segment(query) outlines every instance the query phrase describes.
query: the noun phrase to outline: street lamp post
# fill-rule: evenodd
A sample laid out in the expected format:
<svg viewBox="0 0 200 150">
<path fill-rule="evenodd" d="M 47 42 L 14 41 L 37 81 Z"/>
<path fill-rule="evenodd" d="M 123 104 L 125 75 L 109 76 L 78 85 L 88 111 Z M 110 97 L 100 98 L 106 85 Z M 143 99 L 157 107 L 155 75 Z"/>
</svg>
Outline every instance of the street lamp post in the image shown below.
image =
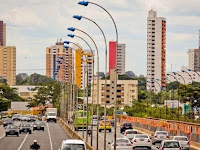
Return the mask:
<svg viewBox="0 0 200 150">
<path fill-rule="evenodd" d="M 107 73 L 107 44 L 105 35 L 103 31 L 99 25 L 94 21 L 86 17 L 77 15 L 74 15 L 73 18 L 80 20 L 83 18 L 92 22 L 98 27 L 102 34 L 104 39 L 105 46 L 105 77 L 106 75 Z M 104 111 L 104 150 L 106 150 L 106 115 L 107 117 L 106 112 L 107 103 L 106 100 L 106 95 L 107 95 L 106 93 L 107 81 L 106 77 L 105 78 L 105 96 Z"/>
<path fill-rule="evenodd" d="M 83 38 L 79 36 L 71 34 L 68 34 L 68 36 L 72 38 L 77 37 L 80 39 L 82 39 L 88 46 L 89 47 L 92 54 L 93 63 L 92 61 L 93 72 L 92 75 L 93 81 L 92 85 L 93 83 L 93 88 L 94 86 L 94 55 L 91 47 L 87 41 Z M 93 123 L 91 125 L 91 145 L 92 147 L 93 135 Z M 92 113 L 91 111 L 92 117 L 93 115 L 93 97 L 92 98 Z M 87 112 L 88 110 L 88 98 L 87 100 Z M 93 117 L 92 118 L 91 121 L 92 123 L 93 121 Z M 85 137 L 88 137 L 88 133 L 86 133 L 87 136 Z M 87 127 L 88 125 L 88 119 L 87 121 Z M 94 93 L 94 87 L 93 89 L 93 93 Z M 87 75 L 87 79 L 88 80 L 88 77 Z M 91 95 L 93 96 L 95 94 Z M 87 81 L 87 83 L 89 82 Z"/>
<path fill-rule="evenodd" d="M 71 27 L 72 28 L 68 28 L 68 30 L 74 32 L 76 30 L 81 32 L 88 36 L 92 41 L 95 46 L 97 54 L 97 73 L 98 71 L 97 76 L 97 119 L 98 117 L 97 122 L 97 129 L 96 133 L 97 131 L 96 142 L 96 149 L 98 150 L 98 145 L 99 131 L 99 125 L 98 127 L 99 121 L 99 51 L 97 46 L 94 40 L 93 39 L 89 34 L 84 31 L 83 30 Z"/>
<path fill-rule="evenodd" d="M 180 101 L 179 96 L 179 87 L 180 83 L 176 77 L 175 78 L 176 73 L 174 72 L 172 73 L 175 75 L 169 74 L 167 74 L 167 76 L 171 76 L 179 83 L 178 88 L 178 92 L 177 90 L 178 96 L 178 117 L 177 115 L 178 118 L 178 122 L 179 120 L 179 105 Z"/>
<path fill-rule="evenodd" d="M 152 90 L 150 85 L 146 84 L 149 88 L 150 90 L 150 104 L 152 110 Z M 148 107 L 148 99 L 147 101 L 147 109 Z"/>
<path fill-rule="evenodd" d="M 107 9 L 106 9 L 102 6 L 96 3 L 87 1 L 81 1 L 77 3 L 84 6 L 88 6 L 89 3 L 97 6 L 104 10 L 110 17 L 114 25 L 116 34 L 116 51 L 117 51 L 118 39 L 118 32 L 117 27 L 115 21 L 112 16 Z M 117 71 L 117 58 L 116 61 L 116 70 L 115 85 L 115 93 L 114 91 L 115 97 L 115 106 L 114 111 L 115 109 L 114 113 L 115 111 L 114 116 L 114 122 L 115 120 L 114 126 L 115 130 L 114 128 L 114 150 L 116 150 L 116 130 L 117 126 L 116 119 L 117 103 L 117 76 L 118 78 Z M 106 147 L 104 143 L 104 150 L 106 150 Z M 105 144 L 105 140 L 104 138 L 104 142 Z M 116 57 L 117 55 L 117 54 L 116 52 Z"/>
</svg>

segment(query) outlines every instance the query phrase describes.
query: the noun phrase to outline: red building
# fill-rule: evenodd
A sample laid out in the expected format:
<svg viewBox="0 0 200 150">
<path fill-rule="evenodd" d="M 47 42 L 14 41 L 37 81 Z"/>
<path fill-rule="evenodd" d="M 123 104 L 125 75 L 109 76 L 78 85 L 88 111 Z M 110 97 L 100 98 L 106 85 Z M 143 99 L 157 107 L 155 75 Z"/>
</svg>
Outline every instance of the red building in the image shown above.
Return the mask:
<svg viewBox="0 0 200 150">
<path fill-rule="evenodd" d="M 111 41 L 110 43 L 109 41 L 109 75 L 110 73 L 110 69 L 116 69 L 116 42 L 115 41 Z"/>
</svg>

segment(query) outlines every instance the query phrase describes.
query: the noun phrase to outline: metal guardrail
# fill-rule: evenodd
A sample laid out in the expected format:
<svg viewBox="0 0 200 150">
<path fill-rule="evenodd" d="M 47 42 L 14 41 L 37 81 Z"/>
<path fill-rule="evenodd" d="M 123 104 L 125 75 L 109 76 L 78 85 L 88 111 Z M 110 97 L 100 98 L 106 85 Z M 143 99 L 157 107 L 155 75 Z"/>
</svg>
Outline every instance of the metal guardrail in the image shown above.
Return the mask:
<svg viewBox="0 0 200 150">
<path fill-rule="evenodd" d="M 74 132 L 74 131 L 65 121 L 60 118 L 59 117 L 59 122 L 60 124 L 68 135 L 73 139 L 77 139 L 81 140 L 85 142 L 88 150 L 95 150 L 89 143 L 85 141 L 86 140 L 82 138 L 78 133 Z"/>
</svg>

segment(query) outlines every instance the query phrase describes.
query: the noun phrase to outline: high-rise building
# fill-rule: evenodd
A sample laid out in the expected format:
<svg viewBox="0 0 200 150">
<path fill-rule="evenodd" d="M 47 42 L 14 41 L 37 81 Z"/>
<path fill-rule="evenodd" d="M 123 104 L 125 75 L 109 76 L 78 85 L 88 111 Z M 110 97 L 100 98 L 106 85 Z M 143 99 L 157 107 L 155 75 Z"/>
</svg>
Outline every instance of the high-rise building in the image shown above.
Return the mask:
<svg viewBox="0 0 200 150">
<path fill-rule="evenodd" d="M 1 78 L 3 78 L 7 80 L 8 85 L 15 85 L 16 83 L 16 47 L 12 46 L 0 46 L 0 74 Z"/>
<path fill-rule="evenodd" d="M 0 46 L 6 46 L 6 24 L 2 21 L 0 21 Z"/>
<path fill-rule="evenodd" d="M 199 32 L 199 48 L 195 49 L 188 49 L 188 66 L 191 70 L 196 71 L 200 71 L 200 66 L 199 68 L 200 64 L 200 30 Z"/>
<path fill-rule="evenodd" d="M 51 46 L 46 48 L 46 76 L 50 77 L 56 80 L 67 82 L 70 82 L 72 78 L 71 74 L 72 70 L 71 71 L 72 61 L 72 49 L 70 48 L 67 49 L 62 46 L 65 44 L 63 44 L 60 39 L 59 43 L 58 40 L 55 45 Z"/>
<path fill-rule="evenodd" d="M 152 81 L 154 81 L 149 83 L 148 84 L 147 89 L 156 92 L 158 92 L 165 87 L 166 77 L 166 19 L 162 17 L 157 17 L 157 12 L 152 10 L 150 10 L 148 15 L 147 22 L 147 80 Z M 155 81 L 156 79 L 156 83 Z"/>
<path fill-rule="evenodd" d="M 117 71 L 119 75 L 125 74 L 125 49 L 126 45 L 124 44 L 118 44 L 117 48 L 117 52 L 116 50 L 116 42 L 114 41 L 110 41 L 109 44 L 109 74 L 111 69 L 116 69 L 117 66 Z M 116 60 L 117 58 L 117 62 Z M 117 53 L 117 56 L 116 54 Z"/>
</svg>

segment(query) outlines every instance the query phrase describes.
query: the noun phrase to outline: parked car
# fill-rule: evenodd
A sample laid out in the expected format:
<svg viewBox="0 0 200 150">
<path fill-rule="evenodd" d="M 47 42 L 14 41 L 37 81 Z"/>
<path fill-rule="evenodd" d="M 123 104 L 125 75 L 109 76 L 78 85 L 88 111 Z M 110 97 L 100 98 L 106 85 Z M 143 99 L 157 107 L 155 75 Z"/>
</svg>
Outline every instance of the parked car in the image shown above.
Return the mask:
<svg viewBox="0 0 200 150">
<path fill-rule="evenodd" d="M 5 127 L 10 124 L 13 125 L 13 120 L 10 118 L 5 118 L 3 123 L 3 127 Z"/>
<path fill-rule="evenodd" d="M 164 140 L 168 140 L 169 139 L 169 135 L 167 131 L 156 131 L 153 136 L 152 139 L 152 144 L 155 145 L 156 143 L 160 143 Z"/>
<path fill-rule="evenodd" d="M 5 136 L 11 135 L 15 135 L 19 136 L 19 130 L 17 126 L 12 124 L 9 124 L 6 129 L 5 132 Z"/>
<path fill-rule="evenodd" d="M 133 148 L 133 149 L 138 148 L 146 148 L 151 149 L 151 141 L 149 136 L 144 134 L 137 134 L 137 136 L 136 134 L 132 140 Z"/>
<path fill-rule="evenodd" d="M 124 134 L 124 138 L 127 138 L 131 141 L 134 137 L 134 136 L 138 134 L 138 131 L 133 129 L 129 129 L 127 130 L 126 130 Z"/>
<path fill-rule="evenodd" d="M 160 143 L 162 144 L 157 147 L 159 150 L 182 150 L 182 149 L 178 141 L 176 140 L 165 140 Z"/>
<path fill-rule="evenodd" d="M 21 115 L 19 114 L 14 114 L 12 117 L 13 122 L 15 120 L 16 120 L 20 121 L 21 119 Z"/>
<path fill-rule="evenodd" d="M 73 139 L 66 139 L 68 140 L 63 140 L 61 146 L 62 147 L 58 150 L 69 150 L 67 149 L 72 150 L 87 150 L 85 142 L 81 140 Z"/>
<path fill-rule="evenodd" d="M 127 138 L 116 138 L 116 149 L 119 150 L 132 150 L 132 148 L 133 150 L 132 145 L 129 139 Z M 114 141 L 110 142 L 107 143 L 111 145 L 111 150 L 114 150 Z"/>
<path fill-rule="evenodd" d="M 104 131 L 104 126 L 106 129 L 107 130 L 110 132 L 112 131 L 112 127 L 110 121 L 106 121 L 106 128 L 104 125 L 105 125 L 105 121 L 101 121 L 99 125 L 99 131 L 100 133 L 103 129 Z"/>
<path fill-rule="evenodd" d="M 21 121 L 29 121 L 29 117 L 27 116 L 22 116 L 21 119 Z"/>
<path fill-rule="evenodd" d="M 21 135 L 21 132 L 29 132 L 30 135 L 32 133 L 32 129 L 30 128 L 32 128 L 30 123 L 24 122 L 22 122 L 19 127 L 19 132 Z"/>
<path fill-rule="evenodd" d="M 33 124 L 33 131 L 36 130 L 43 130 L 44 131 L 45 124 L 43 123 L 45 122 L 39 121 L 35 121 Z"/>
<path fill-rule="evenodd" d="M 187 137 L 185 136 L 175 136 L 174 135 L 173 140 L 177 140 L 182 148 L 182 150 L 189 150 L 190 148 L 190 143 Z"/>
<path fill-rule="evenodd" d="M 122 123 L 122 125 L 120 127 L 120 133 L 124 133 L 127 129 L 133 129 L 133 126 L 131 122 L 126 122 Z"/>
</svg>

